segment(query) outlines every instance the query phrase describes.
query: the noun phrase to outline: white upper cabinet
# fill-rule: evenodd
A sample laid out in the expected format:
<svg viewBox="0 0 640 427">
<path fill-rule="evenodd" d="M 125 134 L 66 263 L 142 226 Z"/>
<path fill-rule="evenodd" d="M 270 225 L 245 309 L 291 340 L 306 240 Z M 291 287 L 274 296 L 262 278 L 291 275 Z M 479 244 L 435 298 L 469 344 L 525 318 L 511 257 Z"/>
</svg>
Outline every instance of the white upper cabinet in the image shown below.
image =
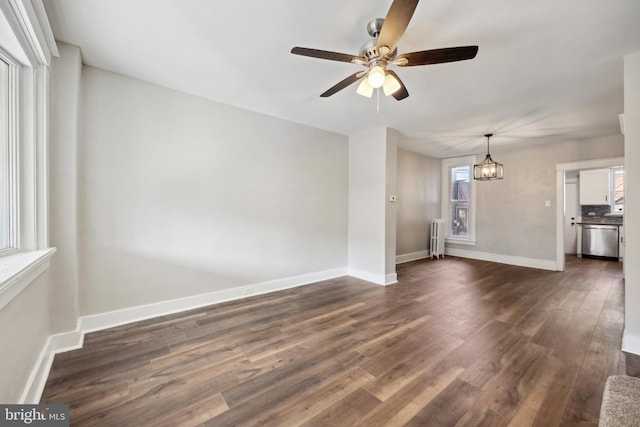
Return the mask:
<svg viewBox="0 0 640 427">
<path fill-rule="evenodd" d="M 610 169 L 599 169 L 597 170 L 590 170 L 580 171 L 579 180 L 580 205 L 610 205 Z"/>
</svg>

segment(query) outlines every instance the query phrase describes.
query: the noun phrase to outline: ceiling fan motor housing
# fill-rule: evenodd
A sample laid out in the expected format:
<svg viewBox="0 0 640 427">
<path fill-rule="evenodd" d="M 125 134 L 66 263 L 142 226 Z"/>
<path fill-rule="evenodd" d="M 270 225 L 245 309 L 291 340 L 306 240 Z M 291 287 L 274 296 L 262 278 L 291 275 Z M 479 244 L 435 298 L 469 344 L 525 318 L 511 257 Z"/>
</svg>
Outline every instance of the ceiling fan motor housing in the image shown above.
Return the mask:
<svg viewBox="0 0 640 427">
<path fill-rule="evenodd" d="M 361 47 L 358 55 L 365 58 L 369 61 L 380 58 L 380 53 L 377 48 L 377 44 L 378 40 L 377 38 L 373 38 L 366 41 Z M 397 47 L 394 51 L 385 56 L 389 60 L 393 60 L 397 53 Z"/>
<path fill-rule="evenodd" d="M 382 28 L 383 22 L 384 24 L 384 19 L 380 18 L 378 18 L 370 21 L 367 25 L 367 30 L 368 34 L 372 37 L 377 38 Z"/>
<path fill-rule="evenodd" d="M 377 39 L 373 38 L 375 39 L 370 39 L 364 43 L 360 49 L 359 55 L 369 60 L 370 60 L 379 56 L 377 48 Z"/>
</svg>

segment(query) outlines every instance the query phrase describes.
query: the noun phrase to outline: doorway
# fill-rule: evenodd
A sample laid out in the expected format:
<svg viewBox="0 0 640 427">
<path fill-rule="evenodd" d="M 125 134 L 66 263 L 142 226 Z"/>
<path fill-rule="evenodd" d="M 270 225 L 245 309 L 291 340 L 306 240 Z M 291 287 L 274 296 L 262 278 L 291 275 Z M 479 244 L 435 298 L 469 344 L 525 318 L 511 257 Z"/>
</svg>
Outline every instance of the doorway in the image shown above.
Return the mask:
<svg viewBox="0 0 640 427">
<path fill-rule="evenodd" d="M 577 171 L 585 169 L 592 169 L 607 168 L 624 165 L 624 157 L 614 157 L 610 158 L 598 159 L 565 163 L 556 164 L 556 271 L 564 271 L 565 263 L 565 195 L 566 173 L 569 171 Z"/>
</svg>

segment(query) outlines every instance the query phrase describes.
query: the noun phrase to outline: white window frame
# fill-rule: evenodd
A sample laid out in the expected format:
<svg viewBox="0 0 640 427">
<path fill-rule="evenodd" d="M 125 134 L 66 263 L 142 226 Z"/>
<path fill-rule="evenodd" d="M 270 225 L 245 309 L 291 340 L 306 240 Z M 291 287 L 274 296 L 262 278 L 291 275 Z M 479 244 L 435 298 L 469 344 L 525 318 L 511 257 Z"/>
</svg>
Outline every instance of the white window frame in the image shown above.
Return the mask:
<svg viewBox="0 0 640 427">
<path fill-rule="evenodd" d="M 455 244 L 472 245 L 476 245 L 476 181 L 473 177 L 473 167 L 477 162 L 476 156 L 465 156 L 461 157 L 446 158 L 441 160 L 441 216 L 444 220 L 446 225 L 445 239 L 446 243 Z M 452 168 L 469 165 L 470 169 L 470 201 L 468 229 L 468 235 L 464 237 L 450 236 L 451 214 L 451 188 L 452 184 L 451 173 Z"/>
<path fill-rule="evenodd" d="M 18 112 L 20 107 L 19 100 L 19 63 L 0 47 L 0 59 L 9 65 L 8 74 L 8 99 L 7 136 L 7 168 L 8 190 L 7 198 L 8 206 L 8 246 L 5 248 L 0 248 L 0 257 L 16 253 L 19 249 L 19 215 L 18 158 L 18 139 L 19 135 L 18 130 L 19 125 L 18 118 Z"/>
<path fill-rule="evenodd" d="M 623 201 L 623 211 L 616 211 L 615 208 L 616 204 L 615 203 L 616 198 L 615 197 L 615 178 L 618 173 L 622 174 L 623 186 L 623 193 L 624 191 L 625 180 L 624 167 L 611 167 L 610 170 L 610 199 L 611 213 L 624 214 L 624 198 Z"/>
<path fill-rule="evenodd" d="M 55 248 L 48 247 L 48 155 L 50 70 L 51 58 L 58 55 L 57 47 L 41 0 L 2 0 L 0 4 L 0 22 L 6 30 L 1 45 L 5 56 L 12 58 L 16 66 L 16 107 L 12 112 L 15 116 L 15 161 L 13 166 L 15 207 L 15 229 L 13 235 L 15 241 L 13 250 L 0 253 L 0 310 L 48 268 L 51 256 L 55 253 Z"/>
</svg>

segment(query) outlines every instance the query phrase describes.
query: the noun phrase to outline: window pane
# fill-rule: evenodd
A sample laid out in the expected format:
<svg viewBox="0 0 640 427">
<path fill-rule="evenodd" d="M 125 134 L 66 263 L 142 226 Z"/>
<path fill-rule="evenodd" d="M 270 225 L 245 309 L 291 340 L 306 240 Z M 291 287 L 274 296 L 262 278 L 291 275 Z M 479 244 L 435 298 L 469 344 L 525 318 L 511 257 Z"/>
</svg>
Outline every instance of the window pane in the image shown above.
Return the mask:
<svg viewBox="0 0 640 427">
<path fill-rule="evenodd" d="M 469 195 L 470 183 L 469 179 L 470 173 L 470 166 L 459 166 L 451 169 L 452 173 L 451 172 L 452 178 L 451 180 L 452 184 L 452 191 L 451 200 L 464 200 L 469 201 Z"/>
<path fill-rule="evenodd" d="M 469 211 L 467 202 L 452 202 L 451 207 L 451 216 L 452 220 L 451 229 L 451 236 L 456 237 L 464 237 L 468 236 L 468 222 L 469 218 L 468 215 Z"/>
<path fill-rule="evenodd" d="M 614 212 L 624 212 L 624 170 L 620 169 L 616 169 L 614 173 Z"/>
<path fill-rule="evenodd" d="M 9 163 L 9 69 L 9 65 L 0 58 L 0 249 L 7 249 L 10 245 L 10 222 Z"/>
<path fill-rule="evenodd" d="M 450 216 L 451 220 L 450 237 L 467 237 L 468 233 L 470 198 L 470 179 L 471 167 L 467 165 L 451 168 L 451 207 Z"/>
</svg>

